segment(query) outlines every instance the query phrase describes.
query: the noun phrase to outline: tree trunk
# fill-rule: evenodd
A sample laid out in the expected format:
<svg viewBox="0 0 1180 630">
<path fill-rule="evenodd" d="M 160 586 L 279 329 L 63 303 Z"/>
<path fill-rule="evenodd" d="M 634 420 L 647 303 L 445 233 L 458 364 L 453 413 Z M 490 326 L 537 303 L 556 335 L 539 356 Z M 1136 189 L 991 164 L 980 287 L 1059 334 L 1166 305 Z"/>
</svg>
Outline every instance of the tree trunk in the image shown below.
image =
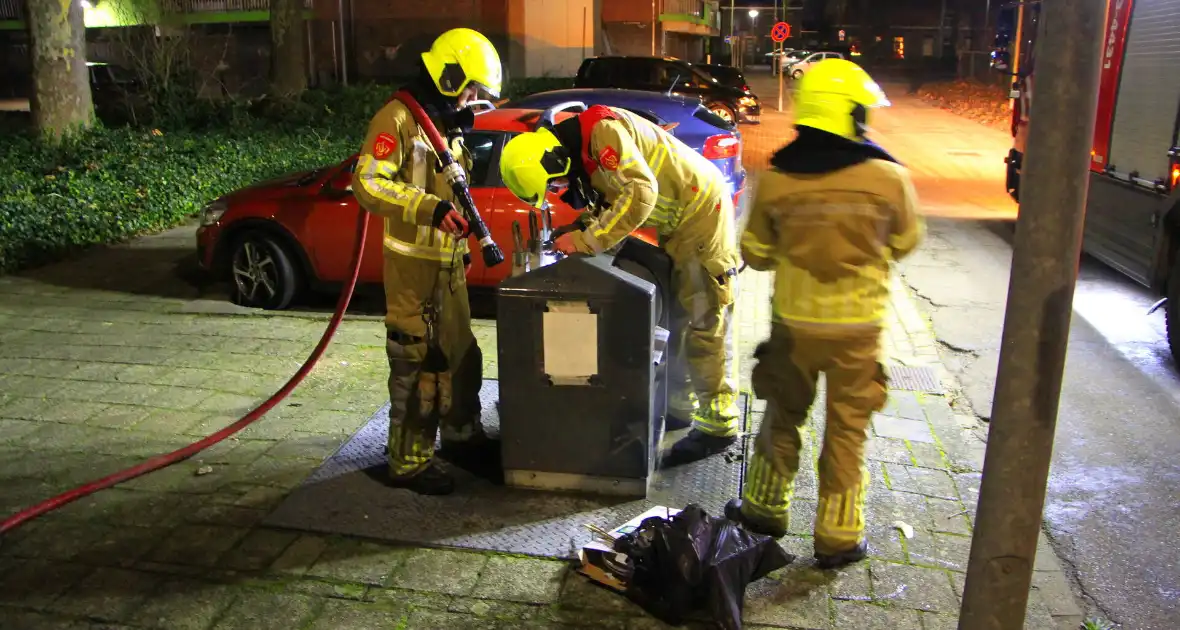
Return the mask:
<svg viewBox="0 0 1180 630">
<path fill-rule="evenodd" d="M 35 127 L 46 139 L 55 142 L 74 132 L 90 128 L 94 123 L 94 110 L 86 58 L 85 28 L 80 0 L 28 0 L 28 21 L 31 43 L 33 91 L 30 106 Z"/>
<path fill-rule="evenodd" d="M 306 56 L 306 38 L 303 0 L 271 0 L 270 28 L 271 32 L 271 90 L 274 95 L 286 98 L 296 98 L 307 89 Z"/>
</svg>

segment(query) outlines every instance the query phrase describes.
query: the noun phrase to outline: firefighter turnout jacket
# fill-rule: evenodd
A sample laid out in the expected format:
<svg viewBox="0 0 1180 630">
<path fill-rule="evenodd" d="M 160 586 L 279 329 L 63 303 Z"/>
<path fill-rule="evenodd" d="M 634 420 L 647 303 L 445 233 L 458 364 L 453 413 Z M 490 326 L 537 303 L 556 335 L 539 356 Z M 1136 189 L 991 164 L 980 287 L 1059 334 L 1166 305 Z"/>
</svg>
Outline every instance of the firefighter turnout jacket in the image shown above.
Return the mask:
<svg viewBox="0 0 1180 630">
<path fill-rule="evenodd" d="M 422 335 L 424 324 L 411 317 L 400 317 L 399 313 L 417 312 L 422 302 L 430 297 L 439 269 L 461 266 L 468 249 L 466 239 L 458 239 L 432 226 L 436 208 L 442 200 L 457 204 L 451 189 L 438 169 L 438 155 L 404 103 L 394 97 L 372 119 L 358 158 L 353 178 L 353 191 L 359 204 L 365 209 L 383 219 L 384 280 L 387 300 L 387 323 L 409 334 Z M 471 158 L 459 136 L 450 141 L 452 154 L 467 171 L 471 166 Z"/>
<path fill-rule="evenodd" d="M 744 261 L 755 270 L 775 270 L 773 309 L 775 321 L 798 325 L 880 326 L 884 319 L 890 287 L 890 263 L 911 253 L 923 237 L 925 227 L 916 209 L 916 195 L 906 168 L 874 145 L 853 143 L 823 132 L 800 127 L 800 138 L 774 155 L 770 169 L 761 174 L 754 191 L 747 225 L 740 242 Z"/>
<path fill-rule="evenodd" d="M 602 194 L 604 205 L 609 207 L 589 222 L 586 229 L 573 235 L 576 249 L 584 253 L 597 253 L 610 248 L 638 228 L 654 228 L 665 242 L 665 248 L 674 260 L 698 259 L 714 277 L 722 278 L 738 266 L 732 204 L 721 172 L 714 164 L 657 125 L 627 111 L 595 105 L 579 116 L 582 138 L 580 160 L 593 188 Z"/>
</svg>

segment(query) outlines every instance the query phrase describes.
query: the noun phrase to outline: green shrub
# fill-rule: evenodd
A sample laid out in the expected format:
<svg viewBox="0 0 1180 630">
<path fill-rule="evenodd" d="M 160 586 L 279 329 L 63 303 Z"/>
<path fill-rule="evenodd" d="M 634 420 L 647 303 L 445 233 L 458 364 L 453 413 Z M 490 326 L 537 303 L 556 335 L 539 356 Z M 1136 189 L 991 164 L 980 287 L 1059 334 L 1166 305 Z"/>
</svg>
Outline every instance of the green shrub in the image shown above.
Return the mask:
<svg viewBox="0 0 1180 630">
<path fill-rule="evenodd" d="M 259 131 L 246 135 L 222 132 L 154 134 L 148 130 L 96 130 L 54 149 L 24 137 L 7 137 L 0 145 L 0 163 L 6 166 L 0 191 L 0 273 L 54 260 L 80 247 L 117 242 L 142 233 L 173 227 L 199 211 L 206 203 L 237 188 L 286 173 L 312 169 L 338 161 L 357 150 L 361 137 L 321 132 L 287 133 Z"/>
</svg>

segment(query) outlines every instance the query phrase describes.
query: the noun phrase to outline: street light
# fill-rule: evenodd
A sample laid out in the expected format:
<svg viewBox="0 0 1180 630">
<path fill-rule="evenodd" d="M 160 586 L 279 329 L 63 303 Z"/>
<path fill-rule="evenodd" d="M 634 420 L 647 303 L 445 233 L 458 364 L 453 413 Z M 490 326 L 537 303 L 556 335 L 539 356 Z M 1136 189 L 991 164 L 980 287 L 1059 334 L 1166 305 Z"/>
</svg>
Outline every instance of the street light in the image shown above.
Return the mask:
<svg viewBox="0 0 1180 630">
<path fill-rule="evenodd" d="M 755 19 L 759 15 L 759 11 L 756 9 L 750 9 L 748 13 L 748 14 L 751 19 Z"/>
</svg>

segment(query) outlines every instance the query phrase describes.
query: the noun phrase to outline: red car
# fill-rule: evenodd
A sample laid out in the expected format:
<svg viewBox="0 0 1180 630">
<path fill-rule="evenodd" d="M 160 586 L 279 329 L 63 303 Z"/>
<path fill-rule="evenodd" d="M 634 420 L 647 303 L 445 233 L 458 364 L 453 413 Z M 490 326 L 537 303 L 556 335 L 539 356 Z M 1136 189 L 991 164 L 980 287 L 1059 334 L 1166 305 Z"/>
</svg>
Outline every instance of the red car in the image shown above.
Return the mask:
<svg viewBox="0 0 1180 630">
<path fill-rule="evenodd" d="M 233 279 L 235 301 L 242 305 L 270 309 L 286 309 L 305 289 L 338 286 L 347 280 L 355 240 L 358 205 L 350 189 L 356 154 L 335 165 L 263 182 L 224 195 L 203 210 L 197 234 L 197 256 L 202 269 L 218 278 Z M 518 220 L 527 240 L 530 209 L 501 183 L 498 166 L 499 153 L 509 137 L 535 128 L 543 113 L 558 122 L 574 114 L 566 111 L 572 104 L 563 104 L 542 112 L 534 109 L 490 109 L 477 114 L 474 129 L 464 140 L 475 161 L 470 174 L 471 195 L 494 240 L 505 254 L 506 261 L 492 268 L 485 268 L 475 239 L 469 240 L 473 263 L 467 275 L 471 287 L 493 287 L 510 274 L 513 245 L 512 223 Z M 382 220 L 371 215 L 358 282 L 381 284 L 383 259 Z M 551 194 L 552 227 L 562 226 L 575 220 L 579 213 Z M 654 230 L 638 230 L 635 235 L 655 244 Z"/>
</svg>

